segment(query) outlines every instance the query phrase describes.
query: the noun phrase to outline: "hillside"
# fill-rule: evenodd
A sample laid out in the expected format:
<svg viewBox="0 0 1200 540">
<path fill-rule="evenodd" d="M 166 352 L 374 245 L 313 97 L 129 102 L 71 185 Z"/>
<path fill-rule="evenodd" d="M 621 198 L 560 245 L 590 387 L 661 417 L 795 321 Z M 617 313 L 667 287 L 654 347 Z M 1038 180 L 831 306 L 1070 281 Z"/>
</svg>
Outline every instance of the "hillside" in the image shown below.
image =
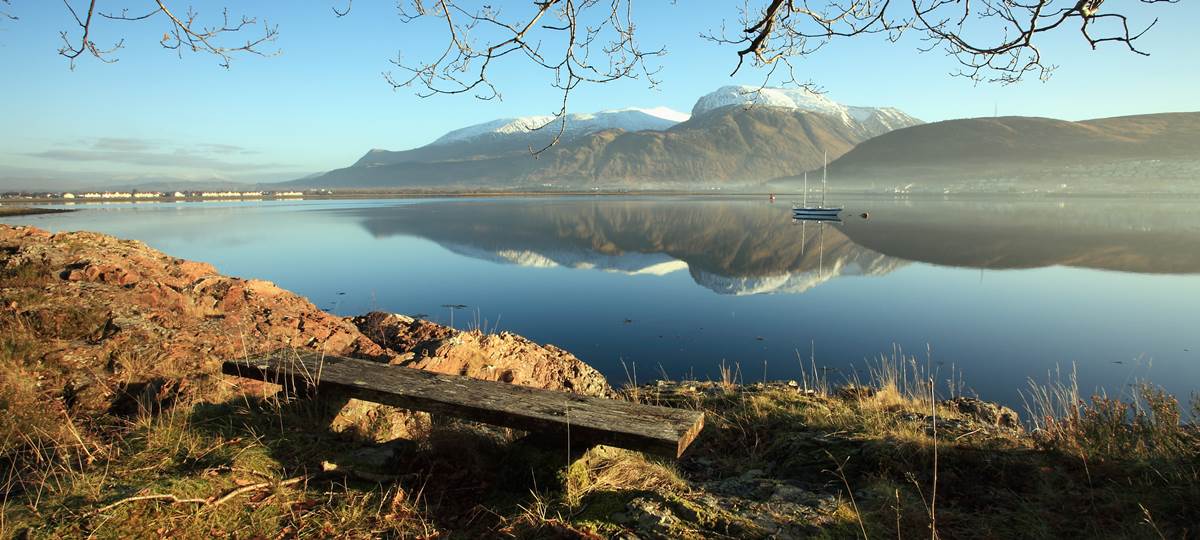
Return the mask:
<svg viewBox="0 0 1200 540">
<path fill-rule="evenodd" d="M 353 167 L 374 167 L 408 162 L 472 160 L 510 155 L 528 155 L 530 148 L 540 149 L 548 145 L 558 133 L 560 126 L 551 114 L 513 118 L 502 118 L 450 131 L 429 144 L 415 149 L 396 151 L 373 149 L 360 158 Z M 626 131 L 665 130 L 689 118 L 688 114 L 661 107 L 649 109 L 633 108 L 568 115 L 559 141 L 565 143 L 605 130 L 618 129 Z"/>
<path fill-rule="evenodd" d="M 728 106 L 697 116 L 663 131 L 650 130 L 631 132 L 611 128 L 559 144 L 535 159 L 528 153 L 528 144 L 494 139 L 424 147 L 402 153 L 403 161 L 373 165 L 358 165 L 332 171 L 322 176 L 287 183 L 292 186 L 317 187 L 407 187 L 540 186 L 544 184 L 580 187 L 604 186 L 645 188 L 686 185 L 696 187 L 745 185 L 819 166 L 825 151 L 833 158 L 846 152 L 871 134 L 858 124 L 848 124 L 838 117 L 796 109 L 773 107 L 744 107 Z"/>
<path fill-rule="evenodd" d="M 1180 188 L 1179 183 L 1167 180 L 1193 180 L 1200 177 L 1200 113 L 1163 113 L 1072 122 L 1047 118 L 1009 117 L 951 120 L 899 129 L 864 142 L 831 164 L 829 173 L 838 186 L 853 189 L 927 191 L 957 190 L 1002 191 L 1026 189 L 1061 190 L 1117 189 L 1126 190 Z"/>
<path fill-rule="evenodd" d="M 761 184 L 764 180 L 797 173 L 821 164 L 825 154 L 835 158 L 865 139 L 922 122 L 894 108 L 847 106 L 807 90 L 724 86 L 697 99 L 690 116 L 664 107 L 620 109 L 569 115 L 559 143 L 535 158 L 530 151 L 543 148 L 553 140 L 559 126 L 548 115 L 497 119 L 450 131 L 426 146 L 400 151 L 373 149 L 349 167 L 286 183 L 294 187 L 361 188 L 496 188 L 591 187 L 643 189 L 733 187 Z"/>
</svg>

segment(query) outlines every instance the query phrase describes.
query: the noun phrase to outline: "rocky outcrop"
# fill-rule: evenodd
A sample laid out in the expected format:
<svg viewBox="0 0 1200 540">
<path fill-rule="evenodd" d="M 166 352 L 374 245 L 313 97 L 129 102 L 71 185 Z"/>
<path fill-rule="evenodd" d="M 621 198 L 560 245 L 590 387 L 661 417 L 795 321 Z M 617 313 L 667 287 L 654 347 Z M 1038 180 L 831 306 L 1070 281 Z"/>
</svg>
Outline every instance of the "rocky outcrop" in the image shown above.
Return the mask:
<svg viewBox="0 0 1200 540">
<path fill-rule="evenodd" d="M 960 396 L 941 402 L 941 404 L 962 415 L 983 423 L 996 427 L 1018 429 L 1022 428 L 1019 414 L 1011 408 L 974 398 Z"/>
<path fill-rule="evenodd" d="M 322 311 L 304 298 L 268 282 L 222 276 L 210 265 L 171 257 L 140 243 L 89 232 L 51 233 L 35 228 L 0 225 L 0 303 L 6 335 L 10 328 L 28 333 L 32 348 L 26 361 L 36 366 L 42 390 L 52 398 L 61 399 L 69 409 L 98 410 L 109 408 L 131 389 L 161 385 L 161 380 L 177 380 L 171 387 L 205 391 L 206 398 L 227 385 L 216 384 L 221 360 L 294 347 L 518 384 L 601 395 L 613 392 L 600 374 L 570 354 L 551 346 L 542 346 L 511 334 L 487 335 L 459 331 L 439 325 L 395 315 L 377 314 L 347 320 Z"/>
<path fill-rule="evenodd" d="M 396 314 L 374 312 L 351 319 L 363 333 L 395 355 L 391 363 L 440 373 L 463 375 L 479 379 L 505 382 L 547 389 L 566 391 L 595 396 L 614 396 L 614 392 L 600 373 L 568 352 L 552 345 L 540 345 L 518 335 L 506 332 L 488 334 L 477 331 L 460 331 L 434 323 Z"/>
</svg>

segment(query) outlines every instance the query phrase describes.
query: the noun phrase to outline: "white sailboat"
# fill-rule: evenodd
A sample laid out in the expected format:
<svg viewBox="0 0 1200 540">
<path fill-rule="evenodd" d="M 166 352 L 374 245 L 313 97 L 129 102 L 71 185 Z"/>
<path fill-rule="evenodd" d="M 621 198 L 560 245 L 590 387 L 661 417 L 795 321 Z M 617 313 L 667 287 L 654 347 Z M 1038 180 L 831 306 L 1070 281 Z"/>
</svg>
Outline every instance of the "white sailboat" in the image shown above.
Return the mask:
<svg viewBox="0 0 1200 540">
<path fill-rule="evenodd" d="M 827 175 L 827 171 L 828 161 L 826 152 L 823 167 L 821 202 L 817 207 L 809 206 L 808 199 L 807 172 L 804 176 L 804 198 L 802 204 L 798 206 L 793 203 L 793 217 L 797 219 L 825 219 L 834 220 L 838 219 L 838 214 L 844 209 L 841 207 L 826 207 Z"/>
</svg>

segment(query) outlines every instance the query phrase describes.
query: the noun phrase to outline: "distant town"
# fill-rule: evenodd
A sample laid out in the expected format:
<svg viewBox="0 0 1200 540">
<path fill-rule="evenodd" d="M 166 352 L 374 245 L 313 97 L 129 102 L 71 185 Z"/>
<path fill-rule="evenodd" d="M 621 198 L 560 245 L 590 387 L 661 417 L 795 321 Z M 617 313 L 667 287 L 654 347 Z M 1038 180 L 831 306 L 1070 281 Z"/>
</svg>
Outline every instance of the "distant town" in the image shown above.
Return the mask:
<svg viewBox="0 0 1200 540">
<path fill-rule="evenodd" d="M 60 200 L 65 203 L 77 201 L 82 202 L 170 201 L 183 200 L 257 199 L 278 199 L 282 198 L 301 199 L 307 196 L 330 196 L 332 191 L 325 189 L 313 189 L 302 191 L 121 191 L 41 192 L 16 191 L 0 193 L 0 199 L 11 200 Z"/>
</svg>

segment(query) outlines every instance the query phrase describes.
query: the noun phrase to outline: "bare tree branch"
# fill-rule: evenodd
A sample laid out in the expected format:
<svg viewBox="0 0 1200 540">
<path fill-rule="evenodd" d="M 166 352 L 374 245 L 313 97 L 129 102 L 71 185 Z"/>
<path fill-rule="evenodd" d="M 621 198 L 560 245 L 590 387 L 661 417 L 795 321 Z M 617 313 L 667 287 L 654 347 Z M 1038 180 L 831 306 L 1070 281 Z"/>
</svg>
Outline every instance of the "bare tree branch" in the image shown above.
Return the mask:
<svg viewBox="0 0 1200 540">
<path fill-rule="evenodd" d="M 644 79 L 651 86 L 656 85 L 659 67 L 648 64 L 647 59 L 664 55 L 665 49 L 643 49 L 636 39 L 631 0 L 534 0 L 522 14 L 510 17 L 490 5 L 468 5 L 467 0 L 438 0 L 428 8 L 420 0 L 413 0 L 400 7 L 401 20 L 407 23 L 424 18 L 439 19 L 446 29 L 447 45 L 431 60 L 409 63 L 399 56 L 393 62 L 401 74 L 385 73 L 386 80 L 395 88 L 416 86 L 420 96 L 469 93 L 482 100 L 501 99 L 501 94 L 490 78 L 492 68 L 509 57 L 521 59 L 549 71 L 552 79 L 550 84 L 561 92 L 561 100 L 552 120 L 538 129 L 557 125 L 556 133 L 545 147 L 529 149 L 536 156 L 558 142 L 565 131 L 570 93 L 582 83 L 605 83 L 623 79 Z"/>
<path fill-rule="evenodd" d="M 5 10 L 0 10 L 0 18 L 4 19 L 13 20 L 19 20 L 19 18 Z M 0 4 L 2 4 L 5 6 L 11 6 L 11 0 L 0 0 Z"/>
<path fill-rule="evenodd" d="M 1138 0 L 1137 7 L 1105 5 L 1105 0 L 743 0 L 735 30 L 706 31 L 701 36 L 715 43 L 732 47 L 737 57 L 731 75 L 737 74 L 747 64 L 765 71 L 763 88 L 773 79 L 814 89 L 812 82 L 796 80 L 795 63 L 836 40 L 874 34 L 895 42 L 905 34 L 917 34 L 922 52 L 941 50 L 957 60 L 955 74 L 977 81 L 1012 83 L 1032 74 L 1045 80 L 1055 68 L 1041 55 L 1041 36 L 1057 30 L 1075 31 L 1094 49 L 1105 43 L 1119 43 L 1135 54 L 1148 55 L 1135 43 L 1158 22 L 1134 24 L 1131 12 L 1143 13 L 1150 4 L 1175 3 L 1179 0 Z M 469 94 L 484 100 L 503 98 L 491 75 L 502 64 L 520 62 L 544 69 L 561 96 L 552 120 L 538 128 L 556 131 L 548 146 L 529 149 L 536 156 L 558 142 L 565 133 L 570 94 L 582 84 L 601 84 L 624 79 L 643 79 L 653 87 L 660 68 L 647 62 L 666 53 L 663 48 L 644 49 L 638 41 L 632 0 L 531 0 L 506 2 L 503 9 L 485 0 L 397 0 L 402 24 L 430 20 L 445 34 L 445 43 L 428 58 L 408 61 L 399 53 L 384 78 L 393 88 L 416 87 L 418 96 Z M 110 56 L 125 44 L 122 39 L 103 49 L 91 38 L 96 18 L 123 21 L 164 20 L 167 26 L 159 45 L 170 50 L 208 53 L 218 57 L 223 68 L 238 54 L 271 55 L 259 48 L 277 39 L 277 28 L 252 17 L 231 18 L 226 9 L 217 24 L 202 24 L 193 8 L 181 13 L 168 6 L 168 0 L 153 0 L 153 9 L 145 13 L 96 12 L 96 1 L 85 0 L 62 0 L 79 30 L 60 33 L 64 43 L 59 52 L 73 63 L 85 53 L 107 63 L 116 60 Z M 354 0 L 336 0 L 332 10 L 338 18 L 349 15 Z M 252 36 L 243 42 L 236 37 L 253 30 Z"/>
<path fill-rule="evenodd" d="M 258 26 L 257 18 L 245 16 L 231 19 L 228 9 L 224 10 L 219 24 L 205 23 L 200 22 L 200 14 L 190 7 L 184 12 L 175 12 L 165 0 L 154 0 L 154 6 L 150 11 L 131 14 L 128 8 L 122 8 L 120 12 L 97 12 L 95 0 L 88 0 L 86 11 L 76 9 L 71 0 L 62 0 L 79 29 L 77 36 L 68 31 L 59 32 L 64 44 L 59 50 L 59 54 L 69 59 L 72 69 L 77 58 L 87 53 L 104 63 L 111 63 L 118 60 L 111 55 L 124 46 L 123 38 L 107 48 L 98 47 L 91 37 L 97 18 L 115 21 L 143 21 L 153 19 L 166 19 L 167 27 L 159 43 L 164 48 L 176 51 L 181 55 L 184 51 L 208 53 L 219 57 L 219 65 L 228 68 L 234 55 L 243 53 L 269 57 L 279 51 L 264 51 L 260 48 L 278 38 L 278 28 L 264 21 L 259 29 L 243 42 L 239 42 L 234 35 L 242 35 Z"/>
<path fill-rule="evenodd" d="M 922 51 L 942 50 L 956 59 L 960 67 L 953 73 L 976 80 L 1006 83 L 1018 81 L 1031 72 L 1047 78 L 1055 66 L 1044 63 L 1037 39 L 1040 35 L 1064 27 L 1068 21 L 1077 20 L 1083 37 L 1094 50 L 1100 43 L 1121 42 L 1132 52 L 1145 55 L 1134 43 L 1156 24 L 1157 19 L 1135 31 L 1131 29 L 1127 13 L 1099 13 L 1104 0 L 909 0 L 903 3 L 899 0 L 768 0 L 760 9 L 741 9 L 741 31 L 731 37 L 724 31 L 702 35 L 714 42 L 738 46 L 738 59 L 733 72 L 737 74 L 748 57 L 758 68 L 782 62 L 790 67 L 793 60 L 809 55 L 834 39 L 881 33 L 894 42 L 905 32 L 916 32 L 923 42 Z M 1179 0 L 1140 0 L 1141 4 L 1174 3 Z M 1109 19 L 1116 24 L 1099 25 Z"/>
</svg>

